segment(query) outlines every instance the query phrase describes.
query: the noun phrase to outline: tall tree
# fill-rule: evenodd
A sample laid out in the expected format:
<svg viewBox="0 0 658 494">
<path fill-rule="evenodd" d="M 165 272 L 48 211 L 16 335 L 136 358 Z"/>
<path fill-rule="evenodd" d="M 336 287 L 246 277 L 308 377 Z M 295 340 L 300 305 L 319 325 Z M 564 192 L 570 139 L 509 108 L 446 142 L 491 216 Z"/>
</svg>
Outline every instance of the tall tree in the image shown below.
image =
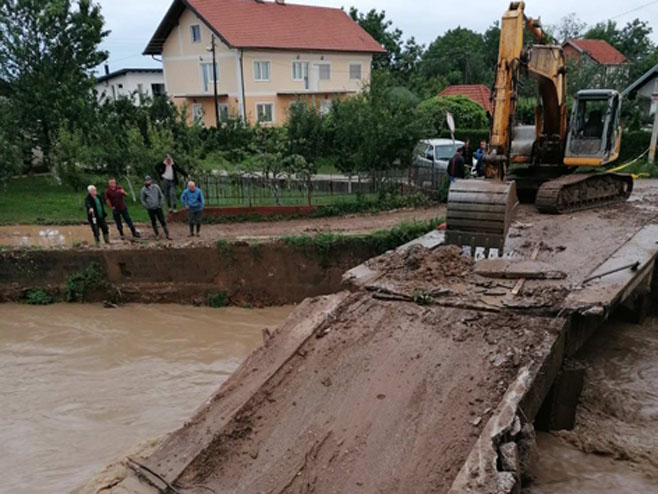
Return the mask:
<svg viewBox="0 0 658 494">
<path fill-rule="evenodd" d="M 80 120 L 85 118 L 86 111 L 89 106 L 94 80 L 92 74 L 92 69 L 107 59 L 107 53 L 99 49 L 99 45 L 108 32 L 104 30 L 104 20 L 98 5 L 89 0 L 1 0 L 0 5 L 0 78 L 5 79 L 12 87 L 11 105 L 13 109 L 14 129 L 28 135 L 48 158 L 58 130 L 64 125 L 75 128 Z"/>
<path fill-rule="evenodd" d="M 561 18 L 560 22 L 556 25 L 547 27 L 547 30 L 558 43 L 563 43 L 570 39 L 574 39 L 582 37 L 588 25 L 580 19 L 574 12 L 572 12 Z"/>
<path fill-rule="evenodd" d="M 359 12 L 355 7 L 351 7 L 349 13 L 352 18 L 356 22 L 387 50 L 385 54 L 376 54 L 373 59 L 373 70 L 378 71 L 387 71 L 394 75 L 400 82 L 407 83 L 415 70 L 424 51 L 424 46 L 417 43 L 414 37 L 409 38 L 404 42 L 402 30 L 393 27 L 392 21 L 386 19 L 386 12 L 373 9 L 366 13 Z"/>
</svg>

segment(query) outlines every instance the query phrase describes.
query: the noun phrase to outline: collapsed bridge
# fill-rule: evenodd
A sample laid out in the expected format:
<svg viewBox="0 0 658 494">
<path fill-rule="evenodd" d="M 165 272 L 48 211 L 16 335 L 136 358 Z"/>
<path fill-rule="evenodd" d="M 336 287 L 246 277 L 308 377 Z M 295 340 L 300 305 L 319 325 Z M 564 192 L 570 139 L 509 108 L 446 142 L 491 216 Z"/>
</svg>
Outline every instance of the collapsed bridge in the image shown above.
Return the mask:
<svg viewBox="0 0 658 494">
<path fill-rule="evenodd" d="M 183 427 L 169 435 L 153 453 L 124 462 L 131 467 L 128 476 L 103 490 L 110 493 L 203 492 L 242 493 L 379 493 L 383 492 L 518 493 L 533 448 L 534 424 L 559 429 L 570 421 L 579 395 L 565 362 L 615 310 L 639 320 L 646 311 L 652 287 L 655 259 L 658 254 L 655 198 L 647 190 L 632 202 L 603 211 L 587 211 L 573 216 L 545 217 L 524 209 L 521 220 L 511 230 L 506 259 L 475 262 L 455 247 L 443 245 L 443 233 L 435 232 L 408 246 L 369 261 L 345 274 L 345 292 L 305 301 L 198 411 Z"/>
</svg>

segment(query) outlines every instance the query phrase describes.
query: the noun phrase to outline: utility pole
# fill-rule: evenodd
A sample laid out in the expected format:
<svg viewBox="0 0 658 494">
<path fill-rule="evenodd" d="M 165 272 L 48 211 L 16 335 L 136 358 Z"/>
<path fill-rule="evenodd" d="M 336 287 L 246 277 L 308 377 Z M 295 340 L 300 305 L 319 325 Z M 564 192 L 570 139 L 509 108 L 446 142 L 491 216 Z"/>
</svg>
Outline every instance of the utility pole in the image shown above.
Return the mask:
<svg viewBox="0 0 658 494">
<path fill-rule="evenodd" d="M 216 122 L 216 127 L 219 127 L 220 121 L 219 109 L 217 89 L 217 72 L 216 49 L 216 41 L 215 36 L 216 35 L 212 34 L 211 41 L 211 49 L 213 61 L 213 83 L 214 103 Z"/>
<path fill-rule="evenodd" d="M 652 96 L 652 100 L 656 105 L 656 110 L 655 114 L 652 134 L 649 151 L 649 163 L 654 164 L 656 163 L 658 139 L 658 93 L 654 93 Z"/>
</svg>

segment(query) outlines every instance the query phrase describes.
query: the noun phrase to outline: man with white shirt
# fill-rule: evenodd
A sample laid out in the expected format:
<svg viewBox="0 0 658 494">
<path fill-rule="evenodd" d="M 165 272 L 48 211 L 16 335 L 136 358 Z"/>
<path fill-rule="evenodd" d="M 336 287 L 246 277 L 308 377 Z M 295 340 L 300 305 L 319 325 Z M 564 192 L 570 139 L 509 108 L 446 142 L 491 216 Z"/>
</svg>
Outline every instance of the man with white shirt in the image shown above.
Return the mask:
<svg viewBox="0 0 658 494">
<path fill-rule="evenodd" d="M 178 179 L 179 175 L 189 178 L 188 173 L 176 164 L 170 155 L 168 154 L 162 162 L 155 167 L 158 174 L 163 179 L 164 192 L 167 203 L 169 209 L 173 209 L 173 213 L 177 212 L 177 188 L 179 181 Z"/>
</svg>

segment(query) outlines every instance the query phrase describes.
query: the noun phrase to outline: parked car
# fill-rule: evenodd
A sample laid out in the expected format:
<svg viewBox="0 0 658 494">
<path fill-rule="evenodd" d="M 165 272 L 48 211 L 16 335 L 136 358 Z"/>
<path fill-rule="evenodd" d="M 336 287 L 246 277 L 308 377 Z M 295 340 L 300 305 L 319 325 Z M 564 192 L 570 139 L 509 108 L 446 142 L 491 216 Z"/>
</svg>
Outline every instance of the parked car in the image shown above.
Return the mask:
<svg viewBox="0 0 658 494">
<path fill-rule="evenodd" d="M 416 147 L 414 153 L 414 161 L 415 169 L 414 180 L 417 185 L 424 187 L 436 187 L 441 177 L 446 174 L 449 162 L 459 148 L 465 145 L 463 141 L 441 138 L 421 140 Z"/>
</svg>

